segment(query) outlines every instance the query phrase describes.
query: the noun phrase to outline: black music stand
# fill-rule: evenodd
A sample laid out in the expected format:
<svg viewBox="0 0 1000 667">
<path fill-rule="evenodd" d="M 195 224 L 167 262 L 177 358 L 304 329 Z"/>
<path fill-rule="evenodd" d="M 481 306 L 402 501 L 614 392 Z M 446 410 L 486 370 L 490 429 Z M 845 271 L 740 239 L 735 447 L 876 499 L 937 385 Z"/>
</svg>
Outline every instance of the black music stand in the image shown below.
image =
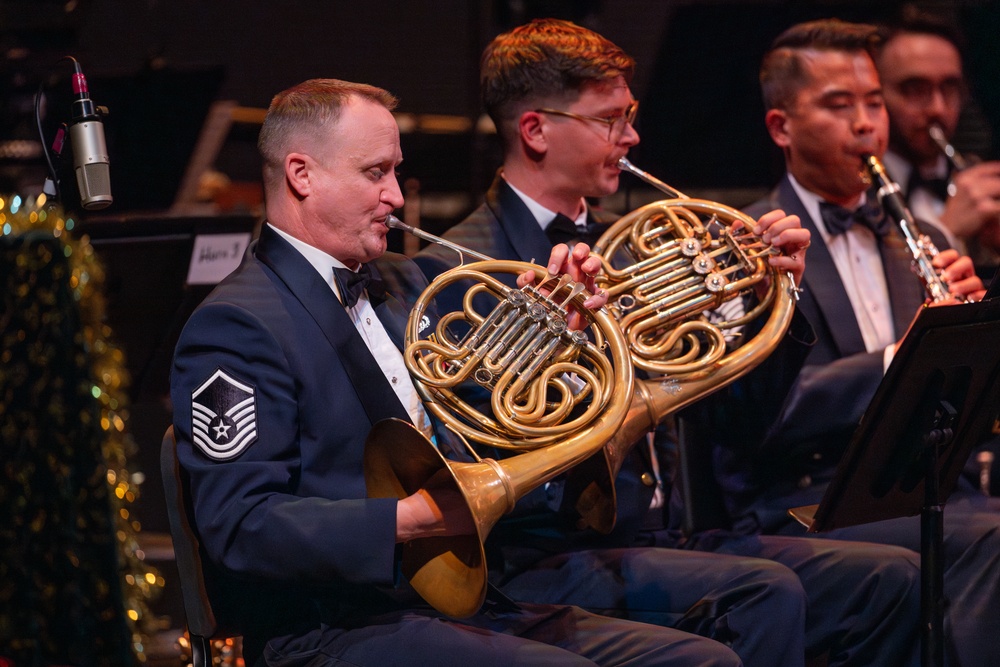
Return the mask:
<svg viewBox="0 0 1000 667">
<path fill-rule="evenodd" d="M 943 665 L 943 508 L 973 447 L 984 439 L 1000 415 L 1000 297 L 981 302 L 924 309 L 910 328 L 860 423 L 820 505 L 792 509 L 788 512 L 813 532 L 921 514 L 921 600 L 922 664 L 926 667 Z"/>
<path fill-rule="evenodd" d="M 1000 266 L 999 264 L 989 284 L 987 292 L 984 297 L 984 300 L 988 300 L 1000 296 Z"/>
</svg>

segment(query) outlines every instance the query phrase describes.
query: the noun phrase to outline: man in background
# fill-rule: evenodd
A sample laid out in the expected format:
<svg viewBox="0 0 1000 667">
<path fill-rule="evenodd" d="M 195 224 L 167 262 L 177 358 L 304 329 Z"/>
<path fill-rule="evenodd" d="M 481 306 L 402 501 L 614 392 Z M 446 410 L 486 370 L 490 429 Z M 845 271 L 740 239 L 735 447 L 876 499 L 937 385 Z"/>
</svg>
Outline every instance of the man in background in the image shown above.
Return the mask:
<svg viewBox="0 0 1000 667">
<path fill-rule="evenodd" d="M 794 25 L 779 36 L 764 57 L 759 75 L 766 109 L 765 124 L 772 139 L 784 154 L 787 172 L 771 195 L 746 210 L 751 215 L 777 207 L 798 216 L 813 235 L 798 308 L 811 322 L 817 338 L 787 394 L 761 391 L 762 374 L 755 373 L 736 388 L 727 388 L 691 412 L 710 436 L 716 473 L 736 529 L 746 534 L 804 535 L 805 529 L 787 514 L 790 508 L 819 504 L 901 338 L 926 298 L 924 287 L 910 269 L 911 257 L 895 224 L 885 216 L 869 186 L 862 160 L 866 155 L 882 156 L 888 143 L 889 125 L 880 80 L 871 54 L 878 40 L 875 27 L 830 19 Z M 1000 632 L 1000 534 L 996 512 L 982 511 L 986 498 L 969 498 L 965 507 L 953 496 L 945 513 L 944 590 L 948 600 L 945 622 L 950 658 L 956 664 L 993 664 L 998 660 L 995 648 L 980 638 Z M 817 536 L 833 540 L 861 540 L 921 550 L 921 529 L 917 516 L 826 531 Z M 934 261 L 953 294 L 978 298 L 984 293 L 969 259 L 946 249 Z M 934 242 L 945 243 L 939 233 Z"/>
<path fill-rule="evenodd" d="M 916 10 L 911 6 L 904 12 L 900 21 L 884 29 L 884 41 L 875 56 L 890 122 L 889 150 L 885 154 L 885 166 L 904 191 L 910 208 L 916 218 L 936 224 L 947 234 L 952 246 L 966 250 L 984 281 L 991 279 L 1000 259 L 1000 161 L 979 162 L 970 156 L 946 157 L 940 144 L 931 137 L 935 127 L 948 144 L 953 140 L 968 93 L 959 36 L 956 29 L 942 19 Z"/>
</svg>

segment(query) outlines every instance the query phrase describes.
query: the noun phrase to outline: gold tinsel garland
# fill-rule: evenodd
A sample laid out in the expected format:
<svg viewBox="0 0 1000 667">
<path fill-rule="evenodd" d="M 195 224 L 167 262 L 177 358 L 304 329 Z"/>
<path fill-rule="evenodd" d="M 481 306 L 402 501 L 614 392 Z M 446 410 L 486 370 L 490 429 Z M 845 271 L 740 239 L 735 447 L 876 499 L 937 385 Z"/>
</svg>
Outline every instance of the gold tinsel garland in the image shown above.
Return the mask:
<svg viewBox="0 0 1000 667">
<path fill-rule="evenodd" d="M 128 409 L 125 391 L 128 381 L 123 352 L 112 340 L 112 332 L 105 322 L 105 305 L 102 291 L 104 271 L 87 237 L 74 234 L 75 221 L 56 207 L 48 207 L 44 195 L 26 199 L 13 195 L 0 197 L 0 236 L 15 236 L 33 233 L 49 234 L 59 241 L 70 267 L 70 287 L 78 304 L 84 340 L 89 355 L 93 382 L 91 393 L 99 405 L 100 428 L 104 436 L 101 446 L 115 522 L 123 596 L 123 603 L 131 634 L 133 652 L 138 662 L 145 663 L 149 636 L 160 629 L 161 621 L 150 612 L 149 603 L 162 593 L 164 579 L 156 568 L 147 563 L 137 539 L 142 526 L 132 510 L 140 492 L 139 485 L 127 465 L 135 446 L 127 430 Z"/>
</svg>

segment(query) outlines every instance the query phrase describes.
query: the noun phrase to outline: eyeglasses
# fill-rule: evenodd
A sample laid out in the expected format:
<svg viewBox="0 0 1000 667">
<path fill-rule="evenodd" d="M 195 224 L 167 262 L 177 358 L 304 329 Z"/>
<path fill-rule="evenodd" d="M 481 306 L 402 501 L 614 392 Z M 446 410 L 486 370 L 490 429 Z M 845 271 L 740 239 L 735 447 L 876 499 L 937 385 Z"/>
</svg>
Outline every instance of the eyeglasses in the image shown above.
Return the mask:
<svg viewBox="0 0 1000 667">
<path fill-rule="evenodd" d="M 637 115 L 639 103 L 634 99 L 626 108 L 622 115 L 610 117 L 603 117 L 579 114 L 566 111 L 547 108 L 540 108 L 533 110 L 537 113 L 543 113 L 568 117 L 583 121 L 594 121 L 608 125 L 608 135 L 607 139 L 609 143 L 616 142 L 624 133 L 626 126 L 633 124 Z"/>
<path fill-rule="evenodd" d="M 923 78 L 912 78 L 904 80 L 898 84 L 899 93 L 910 102 L 922 106 L 927 106 L 932 103 L 936 90 L 941 95 L 945 104 L 952 106 L 961 103 L 967 93 L 963 80 L 950 77 L 938 82 Z"/>
</svg>

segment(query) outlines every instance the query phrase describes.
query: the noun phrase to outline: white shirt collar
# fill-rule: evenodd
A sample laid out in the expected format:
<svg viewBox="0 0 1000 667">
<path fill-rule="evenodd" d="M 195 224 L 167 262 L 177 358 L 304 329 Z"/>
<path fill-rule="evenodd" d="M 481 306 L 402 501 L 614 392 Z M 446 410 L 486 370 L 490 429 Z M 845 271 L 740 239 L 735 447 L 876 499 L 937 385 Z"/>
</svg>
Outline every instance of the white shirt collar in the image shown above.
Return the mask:
<svg viewBox="0 0 1000 667">
<path fill-rule="evenodd" d="M 791 185 L 819 230 L 824 241 L 828 241 L 831 236 L 825 226 L 820 211 L 820 203 L 825 201 L 822 197 L 807 189 L 795 179 L 791 173 L 787 173 Z M 862 193 L 859 197 L 853 208 L 857 208 L 866 202 L 866 194 Z"/>
<path fill-rule="evenodd" d="M 559 213 L 545 207 L 534 200 L 514 186 L 508 181 L 504 179 L 507 184 L 524 203 L 540 226 L 544 231 Z M 575 223 L 578 227 L 586 228 L 588 211 L 585 199 L 584 201 L 581 214 L 576 218 Z"/>
<path fill-rule="evenodd" d="M 901 187 L 905 188 L 909 182 L 911 174 L 914 168 L 913 163 L 894 151 L 888 150 L 883 157 L 883 161 L 889 174 Z M 935 161 L 932 167 L 926 170 L 921 170 L 921 174 L 925 179 L 936 178 L 947 178 L 949 174 L 948 162 L 944 156 L 940 154 Z"/>
<path fill-rule="evenodd" d="M 854 227 L 846 233 L 833 236 L 826 230 L 820 211 L 821 197 L 806 189 L 789 174 L 789 179 L 796 193 L 814 221 L 839 275 L 850 302 L 867 350 L 871 352 L 888 348 L 895 341 L 890 298 L 876 237 L 868 231 Z M 863 192 L 857 205 L 864 202 L 866 196 Z"/>
<path fill-rule="evenodd" d="M 344 263 L 323 251 L 308 244 L 267 222 L 268 226 L 286 240 L 316 269 L 327 284 L 331 285 L 335 293 L 340 297 L 333 275 L 333 268 L 348 268 Z"/>
<path fill-rule="evenodd" d="M 423 407 L 420 397 L 411 381 L 404 361 L 372 307 L 364 293 L 354 306 L 346 311 L 381 370 L 413 422 L 430 439 L 433 435 L 429 418 Z M 343 262 L 279 229 L 268 222 L 268 226 L 286 240 L 317 270 L 339 299 L 336 282 L 333 277 L 333 267 L 347 268 Z"/>
<path fill-rule="evenodd" d="M 905 190 L 908 186 L 911 173 L 913 169 L 913 165 L 900 155 L 890 150 L 885 153 L 882 160 L 890 177 L 903 188 L 904 188 L 904 194 L 908 194 Z"/>
</svg>

